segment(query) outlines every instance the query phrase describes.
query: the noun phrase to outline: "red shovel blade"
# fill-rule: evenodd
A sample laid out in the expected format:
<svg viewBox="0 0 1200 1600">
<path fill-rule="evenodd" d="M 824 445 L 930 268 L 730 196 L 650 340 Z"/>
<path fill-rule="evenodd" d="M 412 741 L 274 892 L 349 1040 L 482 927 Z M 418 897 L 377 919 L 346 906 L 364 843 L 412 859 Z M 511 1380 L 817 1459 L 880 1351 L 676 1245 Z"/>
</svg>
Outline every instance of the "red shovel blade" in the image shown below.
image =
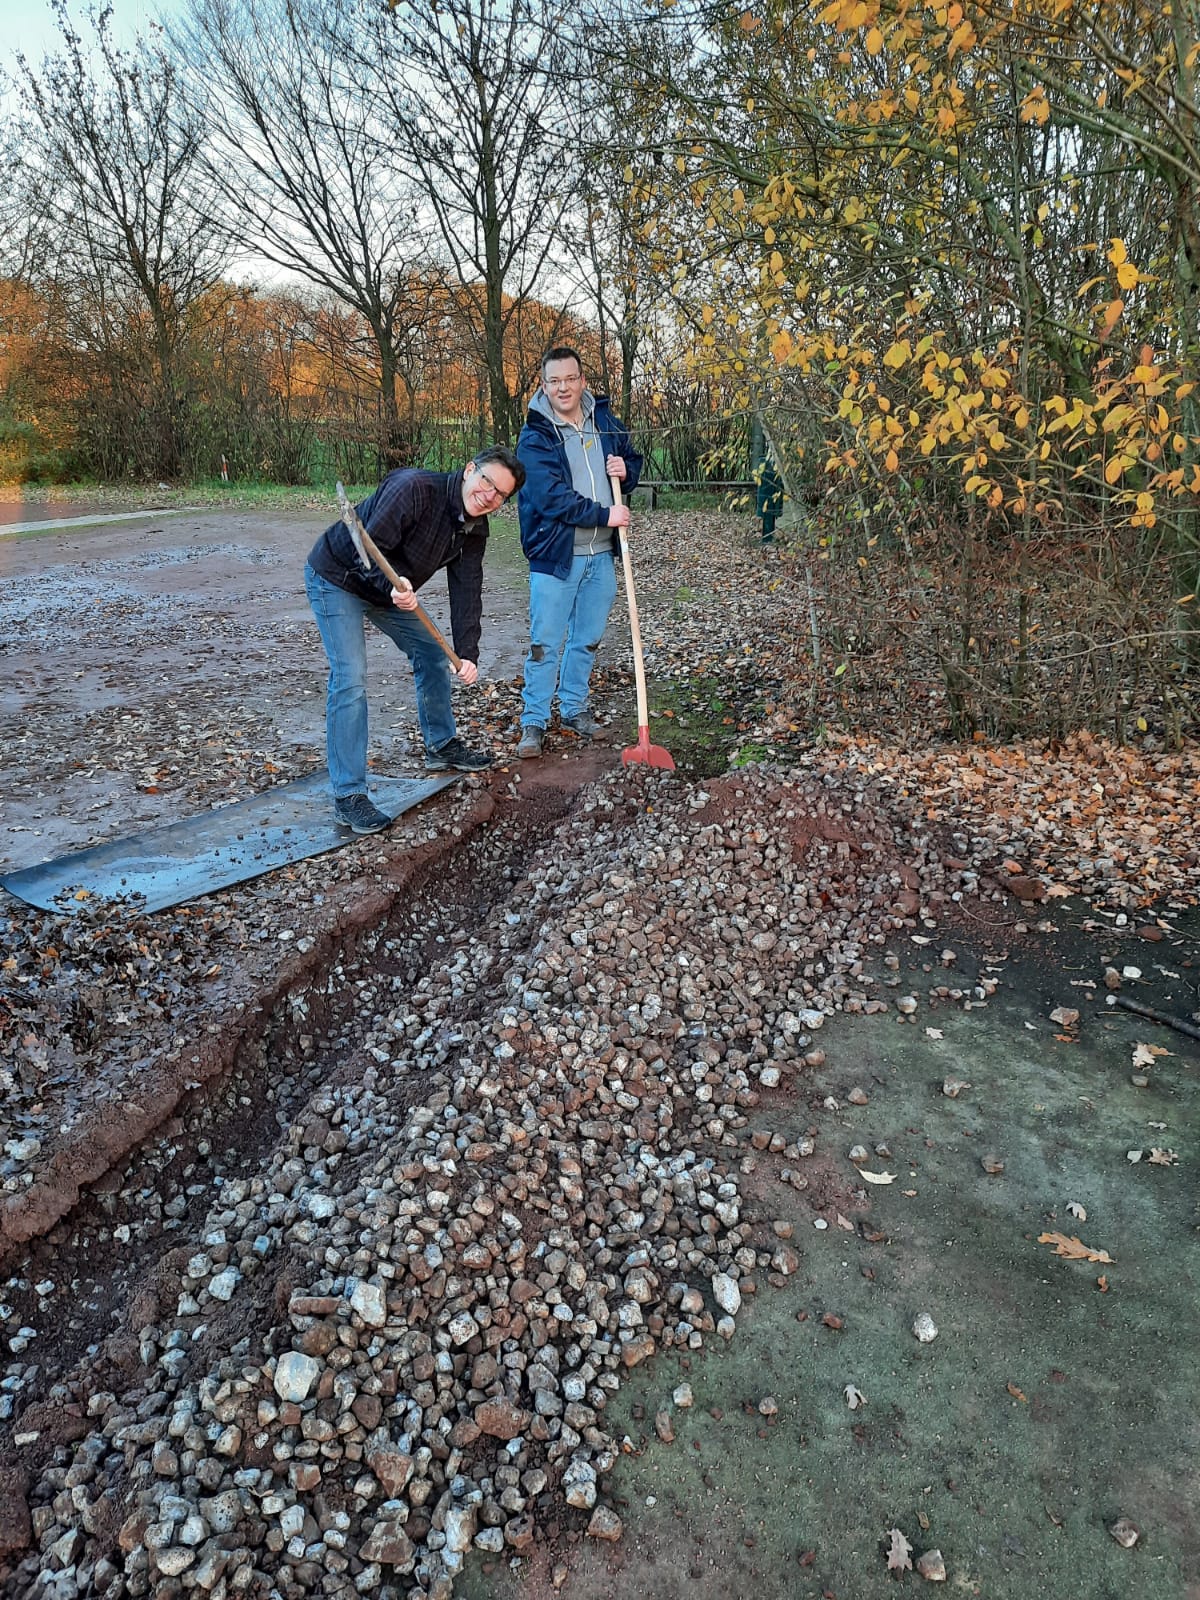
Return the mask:
<svg viewBox="0 0 1200 1600">
<path fill-rule="evenodd" d="M 657 768 L 668 770 L 675 770 L 675 763 L 669 752 L 664 747 L 650 743 L 648 726 L 640 726 L 637 745 L 625 748 L 622 754 L 623 765 L 645 764 Z"/>
</svg>

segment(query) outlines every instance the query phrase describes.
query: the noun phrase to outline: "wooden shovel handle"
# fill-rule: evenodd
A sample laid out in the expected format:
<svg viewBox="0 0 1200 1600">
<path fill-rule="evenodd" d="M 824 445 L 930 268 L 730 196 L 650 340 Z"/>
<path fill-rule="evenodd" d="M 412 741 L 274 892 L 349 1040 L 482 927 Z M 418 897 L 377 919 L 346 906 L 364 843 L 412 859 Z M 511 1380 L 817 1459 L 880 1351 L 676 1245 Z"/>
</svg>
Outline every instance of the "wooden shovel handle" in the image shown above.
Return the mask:
<svg viewBox="0 0 1200 1600">
<path fill-rule="evenodd" d="M 622 561 L 633 648 L 638 722 L 639 729 L 648 728 L 648 704 L 642 643 L 636 598 L 632 565 L 628 544 L 623 529 L 617 528 L 616 533 Z M 619 506 L 623 504 L 620 482 L 616 477 L 609 477 L 615 505 Z"/>
</svg>

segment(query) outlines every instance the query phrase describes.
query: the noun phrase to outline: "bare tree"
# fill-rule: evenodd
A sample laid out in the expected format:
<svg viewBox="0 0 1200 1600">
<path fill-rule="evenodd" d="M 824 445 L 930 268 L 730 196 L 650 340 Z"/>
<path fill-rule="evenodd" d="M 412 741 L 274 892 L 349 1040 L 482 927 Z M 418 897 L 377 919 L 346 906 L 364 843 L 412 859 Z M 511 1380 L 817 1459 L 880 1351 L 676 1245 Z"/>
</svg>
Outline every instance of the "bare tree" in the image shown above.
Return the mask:
<svg viewBox="0 0 1200 1600">
<path fill-rule="evenodd" d="M 354 20 L 341 0 L 192 0 L 188 13 L 169 30 L 195 98 L 204 106 L 211 125 L 210 169 L 247 247 L 324 290 L 360 316 L 371 333 L 382 414 L 380 448 L 386 466 L 409 457 L 416 443 L 409 423 L 410 405 L 401 405 L 402 376 L 411 360 L 406 348 L 426 320 L 428 296 L 416 268 L 425 257 L 411 184 L 393 159 L 380 159 L 385 140 L 374 104 L 352 75 Z"/>
<path fill-rule="evenodd" d="M 575 173 L 578 127 L 558 82 L 567 14 L 533 0 L 443 0 L 434 8 L 417 0 L 402 0 L 391 9 L 381 7 L 374 20 L 373 93 L 391 109 L 397 145 L 421 179 L 424 202 L 466 297 L 476 302 L 480 362 L 487 376 L 494 436 L 509 439 L 520 421 L 520 396 L 530 373 L 511 373 L 506 366 L 506 335 L 519 306 L 536 292 L 551 293 L 548 271 Z"/>
<path fill-rule="evenodd" d="M 56 279 L 76 317 L 75 339 L 86 349 L 138 354 L 150 371 L 153 449 L 147 454 L 143 432 L 137 459 L 162 476 L 176 474 L 183 464 L 185 416 L 184 368 L 190 309 L 219 277 L 223 263 L 220 239 L 206 194 L 200 161 L 204 132 L 202 121 L 183 101 L 175 68 L 162 52 L 142 43 L 129 52 L 117 48 L 108 30 L 108 12 L 90 13 L 87 45 L 70 21 L 65 0 L 52 0 L 63 43 L 36 68 L 18 55 L 16 79 L 26 108 L 22 173 L 23 210 L 40 223 L 40 257 L 26 244 L 28 267 L 40 264 Z"/>
</svg>

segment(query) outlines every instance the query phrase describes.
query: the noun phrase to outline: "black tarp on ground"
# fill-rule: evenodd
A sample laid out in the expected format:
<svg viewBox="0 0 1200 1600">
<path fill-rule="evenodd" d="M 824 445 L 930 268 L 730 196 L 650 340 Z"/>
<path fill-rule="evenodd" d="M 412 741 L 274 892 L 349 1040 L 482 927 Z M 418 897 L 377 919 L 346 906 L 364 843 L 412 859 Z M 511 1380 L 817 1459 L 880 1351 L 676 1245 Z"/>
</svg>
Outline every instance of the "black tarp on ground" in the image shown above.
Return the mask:
<svg viewBox="0 0 1200 1600">
<path fill-rule="evenodd" d="M 159 911 L 344 845 L 358 837 L 336 822 L 325 770 L 208 812 L 0 876 L 2 888 L 33 906 L 52 912 L 71 912 L 86 900 L 129 902 L 140 911 Z M 454 774 L 419 779 L 374 778 L 370 789 L 373 802 L 393 819 L 458 780 Z"/>
</svg>

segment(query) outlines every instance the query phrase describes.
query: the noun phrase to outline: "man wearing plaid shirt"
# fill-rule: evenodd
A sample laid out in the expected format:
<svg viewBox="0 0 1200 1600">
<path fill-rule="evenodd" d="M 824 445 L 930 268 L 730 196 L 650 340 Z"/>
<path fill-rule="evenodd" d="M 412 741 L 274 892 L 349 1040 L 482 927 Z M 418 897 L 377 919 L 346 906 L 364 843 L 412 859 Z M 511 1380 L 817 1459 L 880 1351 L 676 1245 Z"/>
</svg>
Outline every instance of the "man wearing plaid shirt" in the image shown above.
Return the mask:
<svg viewBox="0 0 1200 1600">
<path fill-rule="evenodd" d="M 412 614 L 417 605 L 416 593 L 438 570 L 446 569 L 454 648 L 463 663 L 457 675 L 466 686 L 476 683 L 482 608 L 483 561 L 488 531 L 487 517 L 523 485 L 525 470 L 512 451 L 493 445 L 452 474 L 405 468 L 393 471 L 357 509 L 368 534 L 409 586 L 395 590 L 379 571 L 364 569 L 348 529 L 340 520 L 319 537 L 308 557 L 304 583 L 330 665 L 326 713 L 328 765 L 337 818 L 356 833 L 371 833 L 387 826 L 391 819 L 373 805 L 367 793 L 366 766 L 368 735 L 364 618 L 392 640 L 412 663 L 427 770 L 481 771 L 492 765 L 491 753 L 469 749 L 458 737 L 451 703 L 450 664 L 437 643 Z"/>
</svg>

